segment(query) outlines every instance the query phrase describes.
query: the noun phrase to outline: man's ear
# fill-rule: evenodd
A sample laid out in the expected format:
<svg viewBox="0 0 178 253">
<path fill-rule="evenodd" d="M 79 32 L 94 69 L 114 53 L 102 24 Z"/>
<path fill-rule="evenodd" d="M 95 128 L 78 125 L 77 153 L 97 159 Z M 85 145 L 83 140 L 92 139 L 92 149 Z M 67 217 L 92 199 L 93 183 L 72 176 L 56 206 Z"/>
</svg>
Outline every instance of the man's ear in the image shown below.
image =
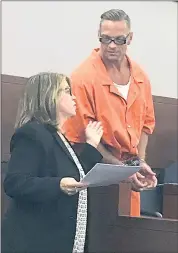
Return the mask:
<svg viewBox="0 0 178 253">
<path fill-rule="evenodd" d="M 133 38 L 133 32 L 130 32 L 129 37 L 127 41 L 127 45 L 130 45 Z"/>
<path fill-rule="evenodd" d="M 100 28 L 98 31 L 98 38 L 100 38 Z"/>
</svg>

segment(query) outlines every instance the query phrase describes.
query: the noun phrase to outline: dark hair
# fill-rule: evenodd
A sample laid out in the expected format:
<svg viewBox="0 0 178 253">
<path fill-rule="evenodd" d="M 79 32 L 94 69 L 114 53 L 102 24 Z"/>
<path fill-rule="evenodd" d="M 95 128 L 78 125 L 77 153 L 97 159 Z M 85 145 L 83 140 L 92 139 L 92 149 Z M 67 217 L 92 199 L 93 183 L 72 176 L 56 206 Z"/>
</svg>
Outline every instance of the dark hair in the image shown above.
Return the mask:
<svg viewBox="0 0 178 253">
<path fill-rule="evenodd" d="M 104 20 L 117 21 L 122 21 L 124 20 L 126 22 L 129 29 L 131 28 L 131 22 L 130 18 L 123 10 L 117 9 L 113 9 L 109 10 L 103 13 L 100 18 L 101 18 L 100 25 L 101 28 L 101 25 Z"/>
</svg>

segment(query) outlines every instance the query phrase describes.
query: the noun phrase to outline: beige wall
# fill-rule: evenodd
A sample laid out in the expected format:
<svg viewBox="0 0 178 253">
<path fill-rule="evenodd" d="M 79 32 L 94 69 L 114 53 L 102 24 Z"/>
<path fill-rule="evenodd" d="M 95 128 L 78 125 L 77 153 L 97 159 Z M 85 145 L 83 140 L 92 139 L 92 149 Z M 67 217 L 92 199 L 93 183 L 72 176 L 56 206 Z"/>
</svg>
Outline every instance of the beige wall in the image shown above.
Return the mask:
<svg viewBox="0 0 178 253">
<path fill-rule="evenodd" d="M 129 54 L 143 66 L 145 70 L 149 75 L 152 83 L 153 94 L 156 95 L 177 98 L 177 3 L 173 2 L 130 2 L 126 1 L 74 2 L 51 2 L 27 2 L 14 2 L 2 2 L 2 72 L 2 73 L 27 77 L 39 71 L 55 71 L 64 72 L 68 74 L 90 53 L 93 48 L 98 46 L 97 35 L 98 24 L 101 13 L 112 8 L 121 8 L 129 14 L 132 20 L 132 26 L 134 33 L 134 39 L 132 44 L 129 49 Z"/>
</svg>

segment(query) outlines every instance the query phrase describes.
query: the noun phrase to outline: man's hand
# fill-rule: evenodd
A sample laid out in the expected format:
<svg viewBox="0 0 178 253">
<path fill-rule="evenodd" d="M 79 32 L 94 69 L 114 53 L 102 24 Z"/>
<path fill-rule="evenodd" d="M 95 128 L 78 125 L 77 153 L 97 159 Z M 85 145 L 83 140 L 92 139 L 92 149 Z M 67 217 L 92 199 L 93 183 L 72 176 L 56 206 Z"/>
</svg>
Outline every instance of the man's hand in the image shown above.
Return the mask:
<svg viewBox="0 0 178 253">
<path fill-rule="evenodd" d="M 83 189 L 87 188 L 87 185 L 81 183 L 76 181 L 74 178 L 66 177 L 64 178 L 62 178 L 60 182 L 60 187 L 62 191 L 69 195 L 73 195 L 77 193 L 79 191 Z"/>
<path fill-rule="evenodd" d="M 140 172 L 145 178 L 144 177 L 141 181 L 145 183 L 147 185 L 143 188 L 145 189 L 149 188 L 153 188 L 156 187 L 157 183 L 156 173 L 154 173 L 150 167 L 145 161 L 141 161 L 140 164 L 141 168 Z"/>
<path fill-rule="evenodd" d="M 141 161 L 140 164 L 141 168 L 139 172 L 136 173 L 129 178 L 129 182 L 131 182 L 132 186 L 132 190 L 133 190 L 138 192 L 149 188 L 153 188 L 156 187 L 157 183 L 157 179 L 155 175 L 156 175 L 152 170 L 148 164 L 144 161 Z"/>
<path fill-rule="evenodd" d="M 132 190 L 138 192 L 145 188 L 147 186 L 147 182 L 144 182 L 145 177 L 138 172 L 136 173 L 130 177 L 129 178 L 129 182 L 130 182 L 132 186 Z"/>
</svg>

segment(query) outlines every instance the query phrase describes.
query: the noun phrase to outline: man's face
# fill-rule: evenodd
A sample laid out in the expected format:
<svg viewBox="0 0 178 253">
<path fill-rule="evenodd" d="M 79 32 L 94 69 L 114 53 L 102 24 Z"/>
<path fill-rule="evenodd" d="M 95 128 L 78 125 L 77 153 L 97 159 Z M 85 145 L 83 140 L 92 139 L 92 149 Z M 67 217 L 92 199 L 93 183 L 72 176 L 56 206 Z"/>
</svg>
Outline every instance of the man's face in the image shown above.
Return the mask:
<svg viewBox="0 0 178 253">
<path fill-rule="evenodd" d="M 123 59 L 123 58 L 126 53 L 127 47 L 130 43 L 132 38 L 132 34 L 129 30 L 125 21 L 114 21 L 104 20 L 100 28 L 99 36 L 101 44 L 100 47 L 100 51 L 102 58 L 103 58 L 111 62 L 119 61 Z M 114 38 L 114 41 L 110 40 Z"/>
</svg>

